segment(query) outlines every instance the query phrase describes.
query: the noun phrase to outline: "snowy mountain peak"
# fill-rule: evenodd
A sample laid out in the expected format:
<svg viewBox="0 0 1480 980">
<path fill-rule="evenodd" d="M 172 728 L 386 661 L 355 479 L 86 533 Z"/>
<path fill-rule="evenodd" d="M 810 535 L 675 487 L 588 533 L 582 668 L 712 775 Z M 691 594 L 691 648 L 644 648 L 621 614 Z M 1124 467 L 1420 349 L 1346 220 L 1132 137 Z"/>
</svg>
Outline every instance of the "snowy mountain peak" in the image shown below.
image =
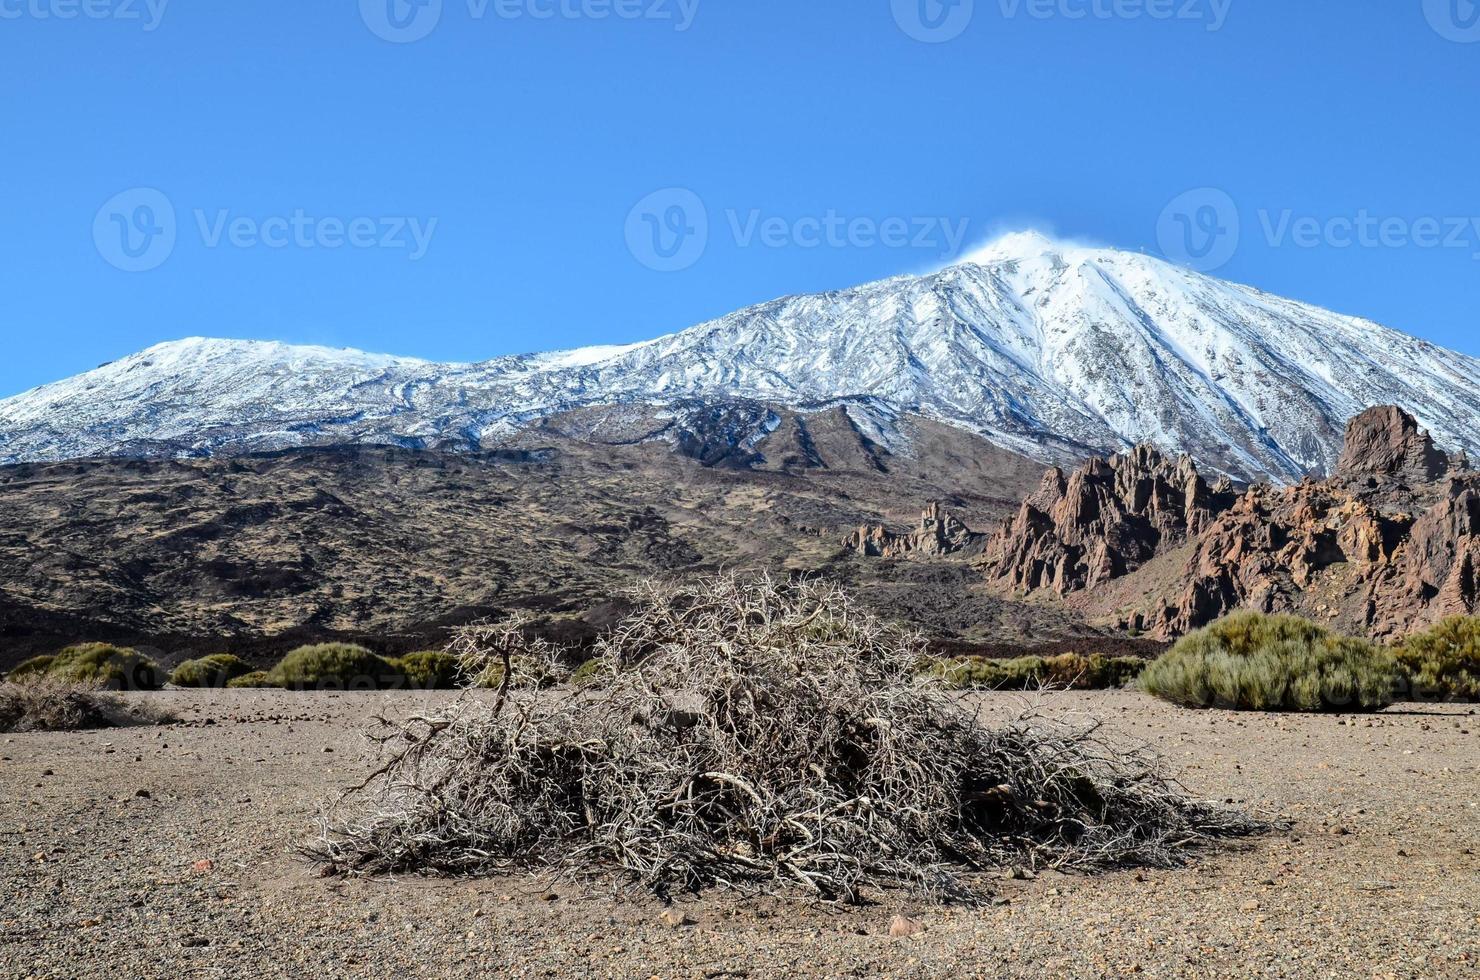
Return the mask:
<svg viewBox="0 0 1480 980">
<path fill-rule="evenodd" d="M 966 255 L 958 264 L 990 265 L 1003 262 L 1016 262 L 1043 259 L 1077 257 L 1095 250 L 1090 247 L 1052 238 L 1042 232 L 1030 229 L 1003 234 Z"/>
<path fill-rule="evenodd" d="M 475 446 L 499 439 L 549 414 L 589 405 L 744 399 L 798 408 L 843 402 L 877 431 L 888 427 L 879 414 L 918 413 L 977 433 L 1006 448 L 1048 461 L 1064 462 L 1146 441 L 1196 456 L 1205 466 L 1241 477 L 1291 480 L 1334 464 L 1346 420 L 1374 404 L 1399 404 L 1417 416 L 1441 445 L 1480 455 L 1480 361 L 1364 321 L 1200 275 L 1145 255 L 1049 239 L 1036 231 L 1005 235 L 944 270 L 819 294 L 785 297 L 646 343 L 502 357 L 475 364 L 445 364 L 344 349 L 196 338 L 162 344 L 83 374 L 0 402 L 0 462 L 88 456 L 229 453 L 351 442 Z"/>
</svg>

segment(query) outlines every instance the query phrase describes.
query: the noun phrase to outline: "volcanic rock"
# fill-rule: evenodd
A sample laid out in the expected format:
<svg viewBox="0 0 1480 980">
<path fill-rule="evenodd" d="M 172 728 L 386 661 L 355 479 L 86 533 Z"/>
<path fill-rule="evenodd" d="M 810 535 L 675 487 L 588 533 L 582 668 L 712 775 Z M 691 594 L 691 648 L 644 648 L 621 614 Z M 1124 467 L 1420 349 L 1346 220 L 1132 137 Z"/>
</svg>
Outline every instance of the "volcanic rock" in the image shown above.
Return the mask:
<svg viewBox="0 0 1480 980">
<path fill-rule="evenodd" d="M 989 580 L 1023 592 L 1046 588 L 1066 595 L 1130 573 L 1168 546 L 1175 546 L 1200 532 L 1235 501 L 1232 485 L 1224 480 L 1210 487 L 1189 457 L 1170 458 L 1152 446 L 1142 445 L 1125 454 L 1090 461 L 1067 477 L 1058 467 L 1047 471 L 1039 488 L 987 543 L 982 566 Z"/>
<path fill-rule="evenodd" d="M 1435 447 L 1429 435 L 1421 430 L 1413 416 L 1394 406 L 1381 406 L 1369 409 L 1352 419 L 1347 428 L 1343 449 L 1334 474 L 1336 480 L 1353 483 L 1367 483 L 1373 487 L 1387 481 L 1398 481 L 1411 484 L 1431 483 L 1445 475 L 1450 467 L 1450 459 Z"/>
<path fill-rule="evenodd" d="M 1149 448 L 1087 464 L 1067 479 L 1055 469 L 987 544 L 982 569 L 1000 591 L 1051 590 L 1065 596 L 1090 593 L 1111 580 L 1125 578 L 1174 549 L 1189 544 L 1191 553 L 1168 580 L 1166 566 L 1138 594 L 1135 579 L 1116 591 L 1116 603 L 1138 602 L 1145 610 L 1128 616 L 1106 607 L 1103 613 L 1122 617 L 1113 625 L 1143 630 L 1159 638 L 1174 638 L 1237 609 L 1298 613 L 1380 638 L 1400 635 L 1449 615 L 1474 614 L 1480 601 L 1480 479 L 1460 457 L 1446 457 L 1410 414 L 1392 406 L 1367 410 L 1351 421 L 1339 466 L 1329 481 L 1309 478 L 1295 486 L 1256 485 L 1237 497 L 1226 484 L 1208 488 L 1189 459 L 1172 462 Z"/>
<path fill-rule="evenodd" d="M 907 532 L 893 532 L 880 523 L 862 525 L 844 540 L 844 547 L 868 557 L 900 558 L 910 555 L 943 556 L 965 553 L 978 553 L 987 535 L 973 531 L 936 501 L 930 501 L 923 512 L 918 526 Z"/>
</svg>

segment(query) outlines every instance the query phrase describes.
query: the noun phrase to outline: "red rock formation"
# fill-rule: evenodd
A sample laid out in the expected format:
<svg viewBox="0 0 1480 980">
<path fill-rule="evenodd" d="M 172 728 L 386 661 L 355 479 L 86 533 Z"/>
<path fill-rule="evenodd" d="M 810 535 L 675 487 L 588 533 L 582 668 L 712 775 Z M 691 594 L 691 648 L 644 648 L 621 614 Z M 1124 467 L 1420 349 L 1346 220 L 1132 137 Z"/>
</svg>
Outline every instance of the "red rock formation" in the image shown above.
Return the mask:
<svg viewBox="0 0 1480 980">
<path fill-rule="evenodd" d="M 982 565 L 988 579 L 1023 592 L 1046 588 L 1065 594 L 1091 587 L 1133 571 L 1164 547 L 1175 546 L 1201 531 L 1235 499 L 1227 480 L 1210 488 L 1187 456 L 1173 460 L 1152 447 L 1143 445 L 1107 460 L 1093 459 L 1067 477 L 1058 469 L 1048 470 L 1038 491 L 1024 501 L 1017 514 L 1006 521 L 987 544 Z"/>
<path fill-rule="evenodd" d="M 1195 546 L 1175 586 L 1146 611 L 1123 623 L 1170 639 L 1239 608 L 1303 612 L 1381 637 L 1400 634 L 1445 616 L 1475 613 L 1480 600 L 1480 476 L 1440 452 L 1412 417 L 1393 407 L 1363 412 L 1349 424 L 1345 449 L 1333 478 L 1282 488 L 1256 486 L 1235 499 L 1224 487 L 1208 488 L 1187 459 L 1172 464 L 1150 449 L 1087 464 L 1066 481 L 1056 469 L 987 545 L 983 567 L 989 580 L 1016 590 L 1052 589 L 1065 596 L 1129 574 L 1156 555 L 1190 540 Z"/>
<path fill-rule="evenodd" d="M 943 556 L 976 551 L 986 536 L 973 531 L 957 518 L 942 507 L 938 501 L 930 501 L 923 513 L 918 527 L 906 533 L 893 532 L 880 524 L 861 526 L 844 540 L 845 547 L 870 557 L 896 558 L 911 555 Z"/>
<path fill-rule="evenodd" d="M 1373 486 L 1394 480 L 1415 485 L 1435 482 L 1450 470 L 1450 459 L 1435 447 L 1427 433 L 1422 431 L 1413 417 L 1397 407 L 1383 406 L 1369 409 L 1352 419 L 1348 425 L 1343 451 L 1333 475 L 1336 480 L 1352 483 L 1366 482 Z"/>
</svg>

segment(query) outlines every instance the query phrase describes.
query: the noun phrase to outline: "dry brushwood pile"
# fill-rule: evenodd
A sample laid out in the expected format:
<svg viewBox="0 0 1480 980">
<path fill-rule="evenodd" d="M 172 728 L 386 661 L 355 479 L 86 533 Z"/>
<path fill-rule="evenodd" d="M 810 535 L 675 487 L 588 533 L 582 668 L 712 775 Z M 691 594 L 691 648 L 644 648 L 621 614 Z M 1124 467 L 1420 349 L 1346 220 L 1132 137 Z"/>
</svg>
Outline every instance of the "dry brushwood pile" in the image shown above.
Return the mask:
<svg viewBox="0 0 1480 980">
<path fill-rule="evenodd" d="M 21 680 L 0 682 L 0 732 L 73 731 L 112 727 L 129 714 L 117 697 L 102 692 L 92 685 L 43 677 L 29 677 Z"/>
<path fill-rule="evenodd" d="M 600 655 L 611 665 L 598 686 L 541 693 L 501 686 L 496 695 L 470 693 L 440 713 L 389 727 L 378 736 L 385 754 L 375 775 L 329 808 L 309 852 L 333 873 L 505 874 L 544 870 L 621 878 L 663 895 L 717 885 L 770 893 L 793 890 L 833 900 L 860 901 L 869 889 L 903 886 L 926 896 L 969 900 L 980 897 L 971 873 L 1011 863 L 1069 869 L 1140 863 L 1167 867 L 1200 842 L 1259 829 L 1250 817 L 1189 798 L 1148 750 L 1117 747 L 1095 724 L 1071 725 L 1031 714 L 1001 727 L 987 727 L 964 702 L 919 671 L 924 642 L 851 606 L 835 585 L 724 577 L 696 584 L 644 586 L 635 612 L 603 640 Z M 486 626 L 460 649 L 470 666 L 532 658 L 516 631 Z"/>
</svg>

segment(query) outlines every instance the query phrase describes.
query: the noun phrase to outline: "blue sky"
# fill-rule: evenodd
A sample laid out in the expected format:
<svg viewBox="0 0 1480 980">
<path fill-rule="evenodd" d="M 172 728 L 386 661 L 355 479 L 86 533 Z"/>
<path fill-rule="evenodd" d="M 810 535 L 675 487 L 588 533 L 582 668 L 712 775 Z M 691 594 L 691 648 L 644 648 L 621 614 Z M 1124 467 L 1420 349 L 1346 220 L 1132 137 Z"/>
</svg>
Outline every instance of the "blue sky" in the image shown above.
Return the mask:
<svg viewBox="0 0 1480 980">
<path fill-rule="evenodd" d="M 1473 103 L 1480 81 L 1480 8 L 1466 0 L 983 0 L 942 7 L 934 0 L 442 0 L 418 9 L 401 0 L 0 0 L 0 314 L 10 333 L 0 365 L 0 395 L 65 376 L 160 341 L 193 335 L 280 339 L 468 361 L 510 352 L 641 340 L 783 294 L 835 288 L 936 266 L 1002 228 L 1025 226 L 1214 265 L 1214 274 L 1380 321 L 1471 354 L 1480 354 L 1480 134 Z"/>
</svg>

